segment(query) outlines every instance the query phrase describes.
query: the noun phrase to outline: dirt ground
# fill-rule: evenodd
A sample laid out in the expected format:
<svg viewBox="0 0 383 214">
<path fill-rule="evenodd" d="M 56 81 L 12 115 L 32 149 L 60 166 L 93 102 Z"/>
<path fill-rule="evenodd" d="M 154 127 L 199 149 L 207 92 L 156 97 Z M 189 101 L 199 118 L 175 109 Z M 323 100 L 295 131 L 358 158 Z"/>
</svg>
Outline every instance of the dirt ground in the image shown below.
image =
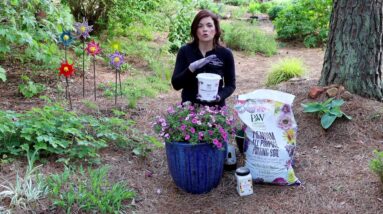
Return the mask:
<svg viewBox="0 0 383 214">
<path fill-rule="evenodd" d="M 270 57 L 251 55 L 234 51 L 237 79 L 237 89 L 228 102 L 231 108 L 235 96 L 261 88 L 265 88 L 265 77 L 271 66 L 284 57 L 298 57 L 304 61 L 306 73 L 304 78 L 280 84 L 275 89 L 296 95 L 293 107 L 295 118 L 298 124 L 297 149 L 295 155 L 295 173 L 302 182 L 301 186 L 289 187 L 266 185 L 254 185 L 254 195 L 240 197 L 235 190 L 236 183 L 233 172 L 225 171 L 219 186 L 207 194 L 197 195 L 188 194 L 177 188 L 173 182 L 168 171 L 164 149 L 158 149 L 144 158 L 138 158 L 127 152 L 116 148 L 109 148 L 101 151 L 102 163 L 111 166 L 110 179 L 117 181 L 126 181 L 137 193 L 137 197 L 131 203 L 134 213 L 381 213 L 383 209 L 383 188 L 377 176 L 369 170 L 368 164 L 373 155 L 373 149 L 383 149 L 383 103 L 367 99 L 354 95 L 352 100 L 346 102 L 342 110 L 354 118 L 350 121 L 341 119 L 336 121 L 327 132 L 320 127 L 320 121 L 317 117 L 302 112 L 300 104 L 310 101 L 307 96 L 309 88 L 317 83 L 322 67 L 324 51 L 320 48 L 307 49 L 298 45 L 288 45 L 279 49 L 277 55 Z M 139 102 L 138 109 L 134 111 L 128 110 L 125 100 L 120 100 L 118 106 L 138 122 L 137 127 L 145 133 L 154 134 L 151 125 L 155 116 L 164 113 L 169 105 L 180 101 L 180 93 L 171 89 L 169 92 L 160 95 L 153 99 L 144 99 Z M 17 92 L 17 68 L 7 73 L 9 81 L 0 84 L 0 109 L 22 110 L 41 105 L 45 103 L 38 99 L 24 99 Z M 81 77 L 76 76 L 71 87 L 74 109 L 83 112 L 91 112 L 83 102 Z M 0 179 L 12 179 L 16 171 L 24 167 L 22 160 L 0 167 Z M 99 90 L 97 102 L 100 112 L 107 112 L 114 107 L 114 101 L 103 97 Z M 114 72 L 101 65 L 97 69 L 99 82 L 114 81 Z M 60 170 L 55 163 L 49 163 L 42 170 L 47 174 Z M 89 72 L 87 95 L 85 99 L 89 101 L 93 100 L 91 76 Z M 41 204 L 41 213 L 56 213 Z M 58 100 L 60 96 L 53 90 L 53 82 L 51 95 Z M 237 151 L 237 156 L 240 166 L 244 159 Z M 129 74 L 124 74 L 122 78 L 129 78 Z"/>
</svg>

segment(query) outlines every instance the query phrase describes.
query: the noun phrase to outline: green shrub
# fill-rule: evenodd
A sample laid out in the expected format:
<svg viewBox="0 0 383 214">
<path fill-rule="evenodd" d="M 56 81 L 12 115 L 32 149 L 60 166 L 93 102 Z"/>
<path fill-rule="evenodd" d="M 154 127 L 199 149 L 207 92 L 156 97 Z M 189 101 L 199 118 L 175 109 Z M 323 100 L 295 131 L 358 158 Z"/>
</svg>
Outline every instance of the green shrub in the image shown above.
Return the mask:
<svg viewBox="0 0 383 214">
<path fill-rule="evenodd" d="M 160 14 L 163 10 L 167 8 L 169 4 L 174 4 L 168 0 L 145 0 L 147 1 L 139 0 L 141 1 L 133 0 L 114 0 L 113 5 L 108 12 L 108 33 L 110 37 L 119 36 L 127 36 L 139 40 L 142 38 L 147 38 L 149 34 L 153 34 L 156 29 L 162 29 L 169 24 L 168 20 L 163 18 Z"/>
<path fill-rule="evenodd" d="M 222 2 L 225 4 L 233 5 L 236 6 L 240 6 L 249 4 L 250 0 L 223 0 Z"/>
<path fill-rule="evenodd" d="M 234 22 L 230 23 L 222 23 L 222 28 L 224 32 L 223 35 L 223 40 L 226 45 L 230 48 L 237 50 L 246 51 L 252 53 L 261 53 L 267 55 L 265 56 L 270 56 L 274 55 L 277 51 L 277 44 L 275 40 L 273 35 L 266 34 L 266 33 L 256 28 L 254 24 L 245 23 L 241 22 Z"/>
<path fill-rule="evenodd" d="M 49 0 L 45 0 L 35 1 L 0 1 L 0 20 L 1 24 L 0 33 L 0 59 L 5 59 L 9 57 L 16 59 L 23 63 L 33 62 L 34 65 L 40 65 L 44 69 L 56 69 L 61 60 L 62 55 L 57 45 L 58 35 L 65 29 L 72 29 L 73 19 L 68 8 L 59 4 L 56 4 Z"/>
<path fill-rule="evenodd" d="M 305 47 L 315 47 L 326 42 L 329 28 L 329 22 L 332 6 L 332 0 L 296 0 L 284 7 L 283 10 L 278 13 L 278 17 L 274 21 L 275 28 L 277 32 L 278 38 L 283 39 L 296 39 L 304 41 Z"/>
<path fill-rule="evenodd" d="M 277 18 L 279 13 L 281 12 L 284 7 L 285 6 L 277 4 L 272 6 L 267 10 L 268 15 L 270 20 L 273 20 Z"/>
<path fill-rule="evenodd" d="M 211 0 L 201 0 L 197 2 L 197 7 L 200 9 L 204 9 L 209 10 L 215 14 L 221 16 L 222 16 L 224 8 L 223 4 L 217 3 L 215 3 Z"/>
<path fill-rule="evenodd" d="M 288 58 L 284 59 L 272 66 L 271 72 L 267 74 L 267 83 L 266 83 L 268 86 L 273 85 L 275 85 L 284 81 L 286 81 L 294 77 L 299 77 L 303 75 L 304 71 L 303 67 L 303 63 L 300 59 L 294 58 Z"/>
<path fill-rule="evenodd" d="M 254 16 L 256 13 L 260 13 L 260 10 L 261 4 L 258 2 L 251 1 L 248 6 L 248 12 L 252 14 Z"/>
<path fill-rule="evenodd" d="M 77 170 L 71 170 L 65 167 L 65 171 L 61 174 L 56 174 L 50 175 L 47 179 L 47 183 L 50 191 L 50 199 L 55 206 L 63 208 L 66 213 L 80 212 L 93 213 L 119 213 L 126 208 L 123 203 L 134 198 L 135 194 L 124 182 L 120 182 L 112 184 L 108 178 L 108 169 L 106 166 L 96 169 L 92 169 L 89 167 L 86 172 L 82 167 Z"/>
<path fill-rule="evenodd" d="M 271 1 L 267 2 L 265 2 L 261 3 L 259 7 L 259 11 L 262 13 L 267 13 L 268 10 L 274 5 L 275 5 L 275 3 Z"/>
<path fill-rule="evenodd" d="M 75 0 L 61 0 L 62 3 L 68 5 L 70 9 L 76 20 L 81 22 L 83 17 L 85 17 L 93 27 L 94 31 L 98 31 L 102 29 L 105 29 L 106 25 L 108 22 L 108 14 L 109 10 L 113 7 L 114 1 L 115 0 L 100 0 L 96 1 L 88 0 L 83 0 L 79 1 Z"/>
<path fill-rule="evenodd" d="M 369 166 L 372 171 L 377 174 L 381 182 L 383 183 L 383 151 L 374 150 L 374 158 L 370 161 Z"/>
<path fill-rule="evenodd" d="M 302 102 L 301 106 L 303 107 L 303 112 L 308 113 L 313 113 L 318 114 L 321 118 L 321 126 L 325 129 L 327 129 L 332 125 L 336 118 L 340 118 L 344 116 L 348 119 L 351 120 L 352 118 L 344 113 L 340 108 L 344 103 L 344 100 L 340 99 L 329 98 L 329 99 L 323 102 L 314 102 L 303 104 Z"/>
<path fill-rule="evenodd" d="M 19 90 L 22 95 L 27 98 L 30 98 L 39 94 L 45 90 L 45 86 L 44 85 L 39 83 L 35 83 L 32 81 L 31 81 L 29 77 L 25 75 L 22 75 L 21 78 L 23 82 L 23 83 L 19 85 Z"/>
<path fill-rule="evenodd" d="M 182 45 L 183 45 L 191 39 L 190 34 L 190 28 L 194 14 L 193 10 L 192 9 L 192 4 L 186 4 L 172 17 L 171 22 L 169 29 L 169 33 L 168 38 L 170 43 L 171 43 L 169 51 L 172 53 L 176 53 Z"/>
</svg>

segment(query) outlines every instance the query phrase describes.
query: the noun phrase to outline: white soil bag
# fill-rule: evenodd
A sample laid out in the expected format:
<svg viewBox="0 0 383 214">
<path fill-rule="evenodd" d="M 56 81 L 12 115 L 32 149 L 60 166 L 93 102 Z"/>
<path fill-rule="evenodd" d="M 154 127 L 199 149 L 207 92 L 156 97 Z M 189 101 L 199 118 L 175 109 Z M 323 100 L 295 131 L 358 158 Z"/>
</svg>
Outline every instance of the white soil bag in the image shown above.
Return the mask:
<svg viewBox="0 0 383 214">
<path fill-rule="evenodd" d="M 245 134 L 245 144 L 244 148 L 246 157 L 245 166 L 250 169 L 251 175 L 255 182 L 260 183 L 271 183 L 281 185 L 286 185 L 301 184 L 296 176 L 292 167 L 293 156 L 296 145 L 296 141 L 297 125 L 292 110 L 291 106 L 295 97 L 294 95 L 278 91 L 266 89 L 259 89 L 259 90 L 239 96 L 234 108 L 242 122 L 246 125 Z"/>
</svg>

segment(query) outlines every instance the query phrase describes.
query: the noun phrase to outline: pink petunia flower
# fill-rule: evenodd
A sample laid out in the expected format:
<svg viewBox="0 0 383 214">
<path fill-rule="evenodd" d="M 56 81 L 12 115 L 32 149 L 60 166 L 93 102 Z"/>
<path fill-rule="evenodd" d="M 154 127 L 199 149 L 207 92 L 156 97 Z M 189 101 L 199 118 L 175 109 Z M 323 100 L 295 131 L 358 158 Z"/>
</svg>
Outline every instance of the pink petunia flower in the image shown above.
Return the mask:
<svg viewBox="0 0 383 214">
<path fill-rule="evenodd" d="M 201 130 L 198 134 L 198 139 L 201 140 L 203 139 L 204 135 L 204 134 Z"/>
<path fill-rule="evenodd" d="M 194 134 L 195 132 L 195 128 L 191 127 L 190 130 L 190 132 Z"/>
<path fill-rule="evenodd" d="M 187 134 L 185 137 L 185 139 L 186 141 L 190 139 L 190 135 Z"/>
<path fill-rule="evenodd" d="M 170 114 L 174 114 L 175 112 L 174 108 L 173 107 L 169 107 L 167 110 L 168 113 Z"/>
<path fill-rule="evenodd" d="M 213 139 L 213 144 L 217 146 L 216 147 L 219 149 L 222 148 L 222 144 L 219 140 L 215 139 Z"/>
</svg>

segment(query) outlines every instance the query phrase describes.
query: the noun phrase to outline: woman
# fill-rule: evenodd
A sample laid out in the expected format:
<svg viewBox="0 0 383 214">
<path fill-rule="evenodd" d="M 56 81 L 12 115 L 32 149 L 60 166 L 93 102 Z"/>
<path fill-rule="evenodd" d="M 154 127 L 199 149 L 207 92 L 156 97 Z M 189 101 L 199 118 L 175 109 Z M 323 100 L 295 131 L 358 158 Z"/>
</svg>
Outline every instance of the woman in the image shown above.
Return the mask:
<svg viewBox="0 0 383 214">
<path fill-rule="evenodd" d="M 235 70 L 234 59 L 231 51 L 228 49 L 220 45 L 219 40 L 221 33 L 218 18 L 215 14 L 207 10 L 201 10 L 195 17 L 191 26 L 191 30 L 192 42 L 181 47 L 178 53 L 176 60 L 174 72 L 172 78 L 172 84 L 175 90 L 183 89 L 182 92 L 182 102 L 191 101 L 189 102 L 212 106 L 217 105 L 221 107 L 225 105 L 225 99 L 233 93 L 236 87 L 235 80 Z M 196 77 L 199 73 L 205 73 L 203 72 L 217 74 L 221 76 L 221 78 L 217 95 L 213 101 L 203 101 L 198 94 L 198 81 Z"/>
</svg>

